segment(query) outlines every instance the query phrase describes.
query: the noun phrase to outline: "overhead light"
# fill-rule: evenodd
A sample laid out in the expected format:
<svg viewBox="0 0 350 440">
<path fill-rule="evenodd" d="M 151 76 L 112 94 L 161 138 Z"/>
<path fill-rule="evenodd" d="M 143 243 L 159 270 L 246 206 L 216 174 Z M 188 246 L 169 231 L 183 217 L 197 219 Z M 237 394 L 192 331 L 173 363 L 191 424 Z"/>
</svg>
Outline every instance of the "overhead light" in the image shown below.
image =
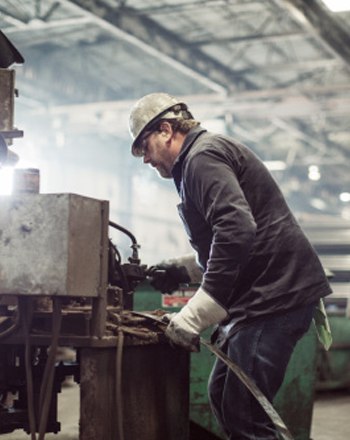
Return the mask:
<svg viewBox="0 0 350 440">
<path fill-rule="evenodd" d="M 320 180 L 321 176 L 319 169 L 317 165 L 311 165 L 313 166 L 309 166 L 308 172 L 308 176 L 309 180 L 316 181 Z"/>
<path fill-rule="evenodd" d="M 339 197 L 340 201 L 345 202 L 343 203 L 350 202 L 350 193 L 348 192 L 344 192 L 339 195 Z"/>
<path fill-rule="evenodd" d="M 336 12 L 346 11 L 350 10 L 350 1 L 348 0 L 323 0 L 323 2 L 331 11 Z"/>
<path fill-rule="evenodd" d="M 317 209 L 322 211 L 327 209 L 327 205 L 324 201 L 324 200 L 317 198 L 312 198 L 310 201 L 311 206 L 312 206 Z"/>
<path fill-rule="evenodd" d="M 286 163 L 282 161 L 277 161 L 277 160 L 275 161 L 264 161 L 265 166 L 271 171 L 282 171 L 286 169 Z"/>
</svg>

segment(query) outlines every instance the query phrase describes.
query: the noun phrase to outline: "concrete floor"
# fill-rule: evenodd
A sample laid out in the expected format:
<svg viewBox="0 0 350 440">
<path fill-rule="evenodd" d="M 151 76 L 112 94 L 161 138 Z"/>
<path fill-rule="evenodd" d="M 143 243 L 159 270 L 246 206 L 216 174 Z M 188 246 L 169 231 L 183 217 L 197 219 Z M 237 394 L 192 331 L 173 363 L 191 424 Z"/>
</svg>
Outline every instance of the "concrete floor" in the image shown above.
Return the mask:
<svg viewBox="0 0 350 440">
<path fill-rule="evenodd" d="M 45 434 L 45 440 L 79 440 L 79 386 L 70 379 L 69 379 L 62 385 L 62 393 L 59 394 L 58 405 L 58 420 L 61 424 L 61 431 L 57 434 Z M 31 436 L 26 434 L 23 430 L 17 430 L 9 434 L 0 435 L 0 440 L 30 440 Z"/>
<path fill-rule="evenodd" d="M 311 435 L 312 440 L 348 440 L 350 437 L 350 390 L 345 391 L 333 392 L 323 392 L 317 393 L 314 408 Z M 62 426 L 61 432 L 57 434 L 47 434 L 44 440 L 79 440 L 79 434 L 78 422 L 79 416 L 79 387 L 71 381 L 68 381 L 59 397 L 59 420 Z M 18 430 L 10 434 L 1 435 L 0 440 L 29 440 L 30 436 L 26 435 L 23 431 Z"/>
<path fill-rule="evenodd" d="M 317 392 L 314 404 L 314 408 L 311 433 L 311 438 L 314 440 L 346 440 L 350 439 L 350 390 L 341 390 L 343 391 L 323 392 Z"/>
</svg>

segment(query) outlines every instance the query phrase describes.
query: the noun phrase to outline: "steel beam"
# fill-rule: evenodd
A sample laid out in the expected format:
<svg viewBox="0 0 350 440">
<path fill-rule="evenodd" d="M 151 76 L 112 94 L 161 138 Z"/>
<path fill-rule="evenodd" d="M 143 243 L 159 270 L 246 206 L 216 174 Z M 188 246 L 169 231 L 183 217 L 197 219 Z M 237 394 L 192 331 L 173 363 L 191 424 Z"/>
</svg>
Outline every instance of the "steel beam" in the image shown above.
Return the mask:
<svg viewBox="0 0 350 440">
<path fill-rule="evenodd" d="M 191 109 L 195 109 L 195 117 L 199 119 L 220 117 L 230 112 L 242 119 L 269 119 L 275 117 L 308 117 L 316 113 L 336 115 L 341 114 L 348 114 L 350 110 L 350 88 L 346 86 L 333 87 L 315 87 L 308 90 L 308 96 L 316 95 L 327 97 L 327 99 L 320 101 L 309 98 L 294 89 L 285 88 L 281 89 L 253 91 L 238 93 L 231 98 L 224 99 L 219 95 L 198 95 L 194 96 L 188 95 L 179 98 L 184 100 L 189 105 Z M 135 102 L 128 100 L 116 101 L 78 104 L 78 105 L 57 106 L 50 108 L 49 112 L 52 116 L 67 115 L 73 120 L 85 122 L 95 114 L 99 115 L 98 123 L 104 123 L 101 114 L 114 113 L 113 121 L 118 114 L 118 120 L 127 122 L 127 118 L 131 109 Z M 43 113 L 47 112 L 47 108 L 43 108 Z M 40 115 L 40 110 L 35 113 Z M 105 119 L 109 124 L 109 118 Z"/>
<path fill-rule="evenodd" d="M 287 8 L 292 14 L 303 26 L 305 28 L 314 34 L 328 49 L 334 56 L 343 60 L 346 64 L 350 64 L 350 32 L 336 19 L 334 15 L 323 6 L 321 1 L 315 0 L 272 0 L 280 7 Z"/>
<path fill-rule="evenodd" d="M 275 33 L 260 34 L 262 33 L 256 34 L 248 35 L 240 37 L 234 37 L 218 38 L 214 37 L 206 39 L 199 39 L 190 44 L 194 46 L 200 46 L 225 43 L 235 44 L 260 43 L 272 43 L 281 41 L 285 41 L 298 40 L 307 37 L 308 33 L 304 30 L 301 30 L 297 32 L 293 31 L 281 33 Z"/>
<path fill-rule="evenodd" d="M 135 46 L 185 74 L 196 79 L 211 89 L 222 94 L 233 91 L 256 88 L 253 83 L 228 68 L 199 50 L 189 45 L 178 36 L 167 30 L 154 21 L 147 17 L 139 14 L 133 9 L 127 7 L 113 8 L 98 0 L 59 0 L 62 5 L 74 8 L 82 14 L 91 16 L 92 21 L 103 28 L 108 29 L 111 33 Z"/>
</svg>

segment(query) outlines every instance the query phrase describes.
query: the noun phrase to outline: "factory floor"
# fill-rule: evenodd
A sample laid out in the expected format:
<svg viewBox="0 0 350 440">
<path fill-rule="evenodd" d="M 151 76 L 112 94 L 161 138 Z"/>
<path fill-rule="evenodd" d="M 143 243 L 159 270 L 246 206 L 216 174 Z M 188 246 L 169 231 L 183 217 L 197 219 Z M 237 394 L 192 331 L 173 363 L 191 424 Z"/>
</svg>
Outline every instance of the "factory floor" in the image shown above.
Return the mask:
<svg viewBox="0 0 350 440">
<path fill-rule="evenodd" d="M 350 390 L 336 391 L 328 392 L 323 391 L 316 394 L 313 417 L 311 435 L 311 440 L 348 440 L 350 437 Z M 79 416 L 79 387 L 72 381 L 68 380 L 64 385 L 62 392 L 59 396 L 59 419 L 62 426 L 61 432 L 57 434 L 47 434 L 44 440 L 79 440 L 79 434 L 78 422 Z M 30 436 L 26 435 L 23 431 L 18 430 L 10 434 L 5 434 L 0 436 L 0 440 L 29 440 Z"/>
<path fill-rule="evenodd" d="M 316 399 L 315 397 L 311 434 L 312 440 L 346 440 L 350 438 L 350 389 L 345 390 L 331 391 L 324 391 L 316 393 Z"/>
</svg>

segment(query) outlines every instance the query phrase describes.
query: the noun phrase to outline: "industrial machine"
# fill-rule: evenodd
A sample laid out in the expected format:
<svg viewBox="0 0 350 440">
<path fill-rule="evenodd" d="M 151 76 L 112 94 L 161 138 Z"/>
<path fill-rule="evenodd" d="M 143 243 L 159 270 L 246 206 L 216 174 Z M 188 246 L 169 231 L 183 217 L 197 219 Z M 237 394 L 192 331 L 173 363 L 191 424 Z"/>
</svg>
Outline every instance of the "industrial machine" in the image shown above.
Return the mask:
<svg viewBox="0 0 350 440">
<path fill-rule="evenodd" d="M 1 303 L 0 364 L 1 407 L 0 412 L 0 434 L 20 428 L 33 435 L 38 431 L 41 440 L 47 432 L 59 432 L 60 426 L 57 417 L 57 394 L 66 376 L 74 376 L 81 388 L 80 417 L 80 440 L 103 438 L 107 440 L 139 439 L 186 438 L 187 432 L 189 367 L 188 354 L 166 343 L 163 330 L 139 316 L 131 314 L 132 293 L 139 281 L 146 278 L 147 270 L 138 257 L 138 245 L 133 235 L 108 219 L 108 202 L 70 194 L 50 194 L 23 193 L 0 197 L 0 299 Z M 108 238 L 108 226 L 116 227 L 126 232 L 132 239 L 132 255 L 126 264 L 121 263 L 117 247 Z M 65 363 L 56 361 L 57 346 L 75 347 L 77 354 L 76 362 Z M 142 415 L 150 424 L 139 426 L 134 420 Z M 164 427 L 150 422 L 155 419 L 165 419 Z M 169 390 L 173 386 L 172 399 L 168 400 Z M 171 366 L 176 359 L 175 376 Z M 178 425 L 179 416 L 185 422 Z M 158 387 L 163 379 L 163 387 Z"/>
<path fill-rule="evenodd" d="M 139 246 L 134 236 L 126 229 L 109 220 L 109 202 L 73 194 L 39 194 L 39 170 L 21 170 L 12 195 L 0 196 L 0 435 L 22 429 L 36 439 L 43 440 L 47 432 L 59 433 L 61 424 L 57 419 L 57 396 L 66 377 L 73 376 L 80 388 L 80 413 L 79 440 L 165 440 L 187 439 L 189 427 L 189 354 L 168 344 L 160 325 L 132 313 L 134 290 L 138 283 L 147 278 L 147 267 L 141 264 L 138 253 Z M 15 94 L 15 72 L 10 68 L 12 64 L 25 61 L 4 35 L 0 33 L 0 167 L 14 165 L 19 157 L 9 149 L 13 139 L 24 135 L 13 124 Z M 131 239 L 131 256 L 123 263 L 117 247 L 109 237 L 110 228 L 117 228 Z M 72 347 L 77 356 L 69 362 L 57 361 L 58 347 Z"/>
</svg>

